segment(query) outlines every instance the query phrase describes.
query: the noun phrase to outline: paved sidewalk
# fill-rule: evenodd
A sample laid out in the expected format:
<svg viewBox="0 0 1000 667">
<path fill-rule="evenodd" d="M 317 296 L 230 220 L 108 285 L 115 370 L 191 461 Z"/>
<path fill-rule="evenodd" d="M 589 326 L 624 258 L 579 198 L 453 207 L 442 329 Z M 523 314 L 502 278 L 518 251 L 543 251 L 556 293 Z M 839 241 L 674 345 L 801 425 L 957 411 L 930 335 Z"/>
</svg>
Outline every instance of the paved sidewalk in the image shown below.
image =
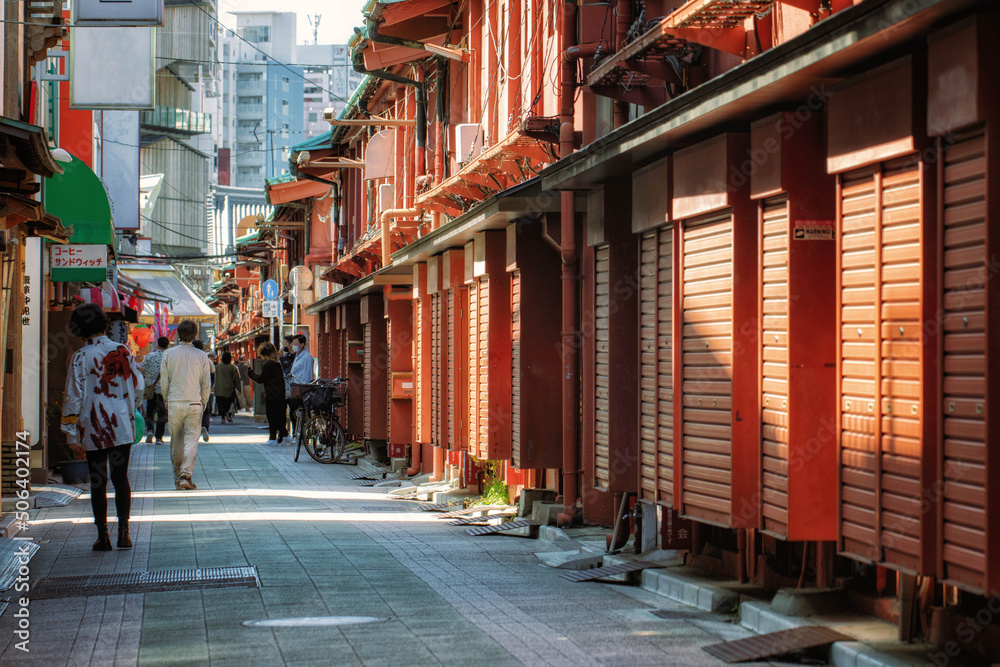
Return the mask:
<svg viewBox="0 0 1000 667">
<path fill-rule="evenodd" d="M 533 552 L 555 549 L 547 542 L 511 537 L 471 537 L 407 503 L 385 499 L 384 491 L 360 487 L 348 478 L 357 468 L 314 463 L 304 452 L 295 464 L 292 447 L 265 447 L 266 433 L 244 416 L 233 425 L 213 424 L 210 443 L 201 443 L 194 478 L 198 491 L 174 491 L 168 447 L 142 443 L 132 448 L 133 550 L 102 553 L 89 549 L 95 537 L 88 495 L 63 507 L 35 510 L 26 534 L 42 545 L 30 566 L 33 582 L 49 577 L 216 567 L 257 566 L 261 588 L 229 588 L 31 600 L 30 605 L 30 654 L 16 650 L 14 603 L 0 617 L 0 664 L 69 665 L 492 665 L 718 665 L 700 646 L 750 634 L 726 617 L 701 613 L 635 587 L 564 581 L 557 570 L 542 566 Z M 371 616 L 386 620 L 367 624 L 288 628 L 244 627 L 243 621 L 314 616 Z M 688 610 L 692 616 L 666 621 L 650 614 L 651 609 Z"/>
</svg>

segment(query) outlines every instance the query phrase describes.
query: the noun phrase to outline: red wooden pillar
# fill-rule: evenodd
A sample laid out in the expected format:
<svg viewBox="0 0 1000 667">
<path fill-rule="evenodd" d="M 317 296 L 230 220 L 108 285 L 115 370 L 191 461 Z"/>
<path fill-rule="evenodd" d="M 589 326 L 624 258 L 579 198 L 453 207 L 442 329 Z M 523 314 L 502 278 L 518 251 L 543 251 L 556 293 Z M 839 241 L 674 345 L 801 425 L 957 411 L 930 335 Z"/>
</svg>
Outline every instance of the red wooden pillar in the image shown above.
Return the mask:
<svg viewBox="0 0 1000 667">
<path fill-rule="evenodd" d="M 833 541 L 837 536 L 836 359 L 836 278 L 835 205 L 836 181 L 826 173 L 824 162 L 824 118 L 817 111 L 805 119 L 792 113 L 779 113 L 755 123 L 751 131 L 752 197 L 759 202 L 760 224 L 758 234 L 762 244 L 760 269 L 761 401 L 761 527 L 768 533 L 788 540 Z"/>
<path fill-rule="evenodd" d="M 560 256 L 543 238 L 543 220 L 512 223 L 507 229 L 506 249 L 508 270 L 511 278 L 512 340 L 512 465 L 522 469 L 557 469 L 561 467 L 561 424 L 551 416 L 561 410 L 560 308 L 559 291 L 553 288 L 560 280 Z"/>
<path fill-rule="evenodd" d="M 468 291 L 465 285 L 465 248 L 448 249 L 441 257 L 441 281 L 447 324 L 442 326 L 444 339 L 441 344 L 447 351 L 445 357 L 443 383 L 445 401 L 443 431 L 447 431 L 446 440 L 448 450 L 465 450 L 468 446 L 466 419 L 468 411 Z"/>
</svg>

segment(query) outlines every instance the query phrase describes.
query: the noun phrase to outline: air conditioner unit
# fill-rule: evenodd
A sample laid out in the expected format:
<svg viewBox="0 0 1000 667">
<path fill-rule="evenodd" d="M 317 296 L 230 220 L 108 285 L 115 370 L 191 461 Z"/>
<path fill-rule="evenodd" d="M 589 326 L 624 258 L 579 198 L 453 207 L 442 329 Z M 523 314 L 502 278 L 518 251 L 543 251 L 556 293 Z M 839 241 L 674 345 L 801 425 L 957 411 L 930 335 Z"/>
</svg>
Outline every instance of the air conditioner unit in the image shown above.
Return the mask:
<svg viewBox="0 0 1000 667">
<path fill-rule="evenodd" d="M 379 207 L 381 211 L 385 211 L 394 208 L 394 185 L 390 183 L 383 183 L 378 186 L 378 197 Z"/>
<path fill-rule="evenodd" d="M 455 148 L 456 163 L 462 164 L 471 159 L 474 159 L 482 151 L 483 143 L 483 131 L 480 124 L 455 124 L 455 140 L 454 144 Z"/>
</svg>

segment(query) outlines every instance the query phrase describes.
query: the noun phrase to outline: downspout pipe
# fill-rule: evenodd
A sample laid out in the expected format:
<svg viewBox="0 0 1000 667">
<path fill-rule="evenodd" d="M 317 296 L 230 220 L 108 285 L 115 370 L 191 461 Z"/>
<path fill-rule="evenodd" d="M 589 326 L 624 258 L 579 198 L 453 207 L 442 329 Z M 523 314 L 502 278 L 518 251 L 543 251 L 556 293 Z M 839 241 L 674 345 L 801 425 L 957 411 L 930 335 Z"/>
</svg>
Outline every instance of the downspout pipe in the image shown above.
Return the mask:
<svg viewBox="0 0 1000 667">
<path fill-rule="evenodd" d="M 408 209 L 388 209 L 382 212 L 380 217 L 381 231 L 382 265 L 385 267 L 391 265 L 391 242 L 390 237 L 392 220 L 396 218 L 411 217 L 417 217 L 420 213 L 420 207 L 416 207 Z"/>
<path fill-rule="evenodd" d="M 562 296 L 562 388 L 563 512 L 557 516 L 559 525 L 568 526 L 578 520 L 577 508 L 580 466 L 578 446 L 579 436 L 579 363 L 578 359 L 579 337 L 577 326 L 578 259 L 575 238 L 575 204 L 573 191 L 564 189 L 561 193 L 560 224 Z M 560 50 L 562 54 L 560 94 L 560 158 L 568 156 L 575 149 L 574 101 L 576 89 L 576 60 L 569 56 L 577 41 L 576 23 L 577 9 L 575 0 L 564 0 Z"/>
<path fill-rule="evenodd" d="M 436 118 L 433 175 L 433 182 L 434 186 L 440 185 L 445 176 L 444 135 L 447 126 L 446 105 L 446 97 L 448 70 L 448 59 L 439 56 L 436 60 L 436 89 L 435 112 Z M 435 210 L 432 214 L 432 229 L 437 229 L 440 225 L 440 213 Z"/>
</svg>

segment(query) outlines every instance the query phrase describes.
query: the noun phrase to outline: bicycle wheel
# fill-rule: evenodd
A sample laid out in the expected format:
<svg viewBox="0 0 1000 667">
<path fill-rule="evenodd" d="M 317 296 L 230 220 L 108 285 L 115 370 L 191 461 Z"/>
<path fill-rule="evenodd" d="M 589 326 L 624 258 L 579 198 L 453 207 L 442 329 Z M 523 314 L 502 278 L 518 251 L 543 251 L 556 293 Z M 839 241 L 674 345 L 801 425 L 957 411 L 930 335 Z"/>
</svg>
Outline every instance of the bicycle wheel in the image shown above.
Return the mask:
<svg viewBox="0 0 1000 667">
<path fill-rule="evenodd" d="M 307 451 L 314 460 L 321 463 L 334 463 L 341 458 L 346 447 L 346 435 L 338 421 L 329 415 L 323 414 L 317 414 L 310 419 L 305 429 L 305 438 L 304 443 Z"/>
</svg>

